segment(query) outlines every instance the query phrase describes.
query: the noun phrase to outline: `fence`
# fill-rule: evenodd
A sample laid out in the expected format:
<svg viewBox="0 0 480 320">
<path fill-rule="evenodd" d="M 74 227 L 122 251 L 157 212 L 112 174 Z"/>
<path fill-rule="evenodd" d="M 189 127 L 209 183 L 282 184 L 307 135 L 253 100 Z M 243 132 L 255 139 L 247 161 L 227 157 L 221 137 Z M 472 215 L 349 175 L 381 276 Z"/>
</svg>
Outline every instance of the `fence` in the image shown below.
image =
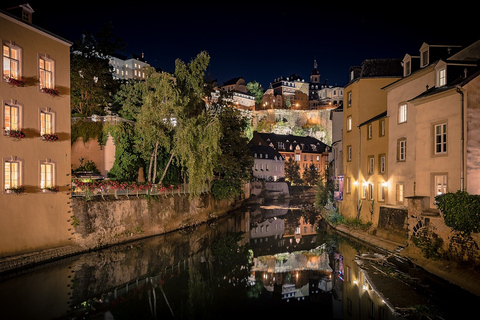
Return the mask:
<svg viewBox="0 0 480 320">
<path fill-rule="evenodd" d="M 141 187 L 137 185 L 119 184 L 119 186 L 97 185 L 93 183 L 88 185 L 86 184 L 77 185 L 73 182 L 72 196 L 77 197 L 84 197 L 89 200 L 96 196 L 100 196 L 105 200 L 105 196 L 114 196 L 117 200 L 119 196 L 131 197 L 130 196 L 138 197 L 142 195 L 152 196 L 157 195 L 170 195 L 179 194 L 177 195 L 185 194 L 189 194 L 190 192 L 189 184 L 183 184 L 176 186 L 166 186 L 155 184 L 148 185 Z M 201 193 L 206 193 L 209 191 L 207 186 Z"/>
</svg>

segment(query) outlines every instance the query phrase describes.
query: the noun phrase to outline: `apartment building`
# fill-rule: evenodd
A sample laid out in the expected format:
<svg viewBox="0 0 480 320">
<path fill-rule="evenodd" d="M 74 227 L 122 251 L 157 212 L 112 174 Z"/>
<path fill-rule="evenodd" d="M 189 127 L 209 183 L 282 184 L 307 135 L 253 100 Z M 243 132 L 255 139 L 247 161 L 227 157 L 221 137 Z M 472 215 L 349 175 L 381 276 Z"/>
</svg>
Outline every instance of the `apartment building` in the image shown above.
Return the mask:
<svg viewBox="0 0 480 320">
<path fill-rule="evenodd" d="M 72 233 L 70 199 L 69 190 L 71 181 L 70 124 L 70 48 L 72 43 L 32 24 L 33 9 L 27 4 L 14 8 L 10 11 L 0 11 L 0 36 L 2 47 L 2 77 L 0 81 L 0 94 L 2 129 L 0 137 L 1 178 L 0 203 L 0 256 L 6 256 L 70 244 Z"/>
<path fill-rule="evenodd" d="M 449 45 L 435 45 L 423 43 L 417 54 L 406 54 L 403 59 L 403 78 L 383 88 L 387 95 L 388 116 L 390 120 L 389 133 L 390 143 L 388 153 L 388 188 L 393 191 L 388 194 L 388 203 L 397 206 L 407 206 L 407 197 L 423 197 L 426 210 L 436 208 L 434 201 L 436 195 L 463 190 L 473 194 L 480 194 L 480 173 L 478 164 L 480 145 L 478 135 L 479 120 L 478 115 L 479 78 L 480 40 L 466 47 L 457 44 Z"/>
<path fill-rule="evenodd" d="M 358 67 L 351 67 L 349 81 L 345 88 L 344 93 L 343 111 L 344 119 L 342 136 L 343 156 L 343 199 L 339 204 L 339 212 L 344 216 L 350 218 L 359 218 L 364 222 L 373 220 L 378 217 L 379 197 L 386 197 L 384 176 L 388 169 L 383 166 L 387 163 L 385 159 L 388 141 L 385 118 L 385 113 L 387 109 L 387 94 L 382 88 L 399 79 L 402 73 L 401 59 L 367 59 Z M 371 212 L 372 199 L 374 206 L 374 216 Z"/>
</svg>

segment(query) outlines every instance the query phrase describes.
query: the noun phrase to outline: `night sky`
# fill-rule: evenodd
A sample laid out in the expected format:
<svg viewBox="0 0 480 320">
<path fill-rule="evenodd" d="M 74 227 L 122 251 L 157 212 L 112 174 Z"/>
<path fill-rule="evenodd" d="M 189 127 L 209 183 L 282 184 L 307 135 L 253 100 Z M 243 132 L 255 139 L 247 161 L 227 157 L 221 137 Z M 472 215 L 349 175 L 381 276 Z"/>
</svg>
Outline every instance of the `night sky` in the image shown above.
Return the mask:
<svg viewBox="0 0 480 320">
<path fill-rule="evenodd" d="M 83 31 L 95 32 L 107 22 L 112 22 L 114 34 L 128 44 L 125 55 L 144 53 L 146 61 L 153 66 L 172 73 L 176 58 L 188 62 L 204 49 L 212 56 L 207 76 L 221 83 L 240 76 L 248 82 L 257 81 L 266 89 L 275 78 L 296 73 L 308 82 L 313 66 L 313 59 L 317 60 L 322 83 L 327 80 L 328 84 L 343 86 L 347 83 L 349 67 L 360 65 L 364 59 L 381 58 L 402 58 L 407 53 L 416 55 L 423 42 L 431 44 L 469 44 L 480 39 L 480 28 L 476 24 L 475 10 L 462 5 L 461 9 L 443 7 L 439 4 L 423 5 L 403 3 L 397 6 L 388 1 L 388 9 L 363 4 L 354 6 L 343 4 L 336 6 L 319 1 L 312 5 L 305 1 L 292 1 L 283 5 L 278 2 L 267 3 L 223 2 L 215 4 L 198 3 L 190 4 L 184 1 L 161 2 L 150 4 L 138 1 L 121 2 L 77 1 L 62 5 L 55 1 L 28 1 L 34 10 L 34 23 L 72 42 L 80 38 Z M 6 8 L 9 1 L 5 1 L 1 8 Z"/>
</svg>

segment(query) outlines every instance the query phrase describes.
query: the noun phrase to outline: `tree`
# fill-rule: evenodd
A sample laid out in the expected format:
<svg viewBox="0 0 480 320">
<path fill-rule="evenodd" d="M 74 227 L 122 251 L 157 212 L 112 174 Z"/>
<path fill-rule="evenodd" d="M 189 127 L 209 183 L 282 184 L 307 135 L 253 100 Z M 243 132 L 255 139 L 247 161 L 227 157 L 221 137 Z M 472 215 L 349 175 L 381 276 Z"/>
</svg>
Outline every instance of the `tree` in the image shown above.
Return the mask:
<svg viewBox="0 0 480 320">
<path fill-rule="evenodd" d="M 303 174 L 303 178 L 304 182 L 306 185 L 311 186 L 316 185 L 320 176 L 320 174 L 314 164 L 312 164 L 308 167 L 305 167 Z"/>
<path fill-rule="evenodd" d="M 289 160 L 285 162 L 285 179 L 289 181 L 293 184 L 301 184 L 302 180 L 300 177 L 300 167 L 297 161 L 293 160 L 293 158 L 289 158 Z"/>
<path fill-rule="evenodd" d="M 176 160 L 178 165 L 182 166 L 189 184 L 191 194 L 195 195 L 205 190 L 214 175 L 214 170 L 220 149 L 221 128 L 218 114 L 209 108 L 203 99 L 207 96 L 204 84 L 204 75 L 210 59 L 206 52 L 202 52 L 187 65 L 177 58 L 174 75 L 163 72 L 156 72 L 153 68 L 148 71 L 146 81 L 141 86 L 143 104 L 139 110 L 137 117 L 136 129 L 139 139 L 137 144 L 149 166 L 148 173 L 148 181 L 157 182 L 157 162 L 159 151 L 170 155 L 158 182 L 161 183 L 172 162 Z M 133 111 L 137 107 L 136 103 L 132 103 Z"/>
<path fill-rule="evenodd" d="M 247 90 L 255 97 L 255 101 L 257 104 L 261 104 L 262 102 L 263 94 L 263 90 L 261 86 L 258 82 L 254 81 L 247 83 L 246 88 L 247 86 Z"/>
<path fill-rule="evenodd" d="M 243 192 L 243 186 L 251 177 L 251 169 L 253 165 L 253 158 L 248 147 L 248 139 L 244 134 L 248 121 L 242 117 L 238 110 L 228 107 L 223 108 L 219 108 L 220 120 L 222 135 L 220 142 L 221 153 L 216 161 L 215 174 L 215 179 L 212 185 L 212 194 L 218 199 L 226 199 L 241 195 Z"/>
<path fill-rule="evenodd" d="M 123 122 L 114 126 L 109 126 L 109 132 L 113 135 L 115 146 L 115 162 L 111 169 L 108 173 L 108 177 L 113 180 L 122 181 L 136 181 L 138 177 L 138 171 L 142 164 L 140 156 L 135 148 L 134 138 L 135 140 L 134 132 L 134 128 L 133 124 L 127 122 Z"/>
<path fill-rule="evenodd" d="M 106 25 L 94 35 L 90 33 L 85 33 L 82 38 L 76 41 L 72 47 L 71 58 L 71 105 L 72 113 L 78 113 L 84 116 L 89 116 L 95 113 L 102 114 L 111 102 L 111 98 L 117 90 L 118 83 L 113 79 L 112 75 L 113 67 L 109 63 L 109 58 L 114 52 L 122 47 L 121 41 L 113 36 L 111 25 Z"/>
</svg>

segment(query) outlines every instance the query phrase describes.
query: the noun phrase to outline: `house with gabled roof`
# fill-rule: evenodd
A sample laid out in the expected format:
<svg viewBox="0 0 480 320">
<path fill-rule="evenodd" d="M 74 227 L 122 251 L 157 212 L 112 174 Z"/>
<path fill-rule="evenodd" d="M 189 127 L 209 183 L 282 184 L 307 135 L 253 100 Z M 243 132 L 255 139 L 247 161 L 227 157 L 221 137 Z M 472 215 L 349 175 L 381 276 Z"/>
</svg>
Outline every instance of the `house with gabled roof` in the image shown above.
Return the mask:
<svg viewBox="0 0 480 320">
<path fill-rule="evenodd" d="M 287 161 L 290 159 L 297 161 L 300 167 L 300 173 L 301 177 L 305 168 L 309 168 L 312 163 L 319 172 L 322 178 L 325 174 L 325 169 L 328 162 L 328 158 L 329 146 L 315 138 L 307 136 L 298 136 L 290 134 L 286 135 L 282 135 L 273 133 L 263 133 L 255 131 L 249 144 L 258 145 L 269 146 L 280 153 L 283 159 Z"/>
</svg>

